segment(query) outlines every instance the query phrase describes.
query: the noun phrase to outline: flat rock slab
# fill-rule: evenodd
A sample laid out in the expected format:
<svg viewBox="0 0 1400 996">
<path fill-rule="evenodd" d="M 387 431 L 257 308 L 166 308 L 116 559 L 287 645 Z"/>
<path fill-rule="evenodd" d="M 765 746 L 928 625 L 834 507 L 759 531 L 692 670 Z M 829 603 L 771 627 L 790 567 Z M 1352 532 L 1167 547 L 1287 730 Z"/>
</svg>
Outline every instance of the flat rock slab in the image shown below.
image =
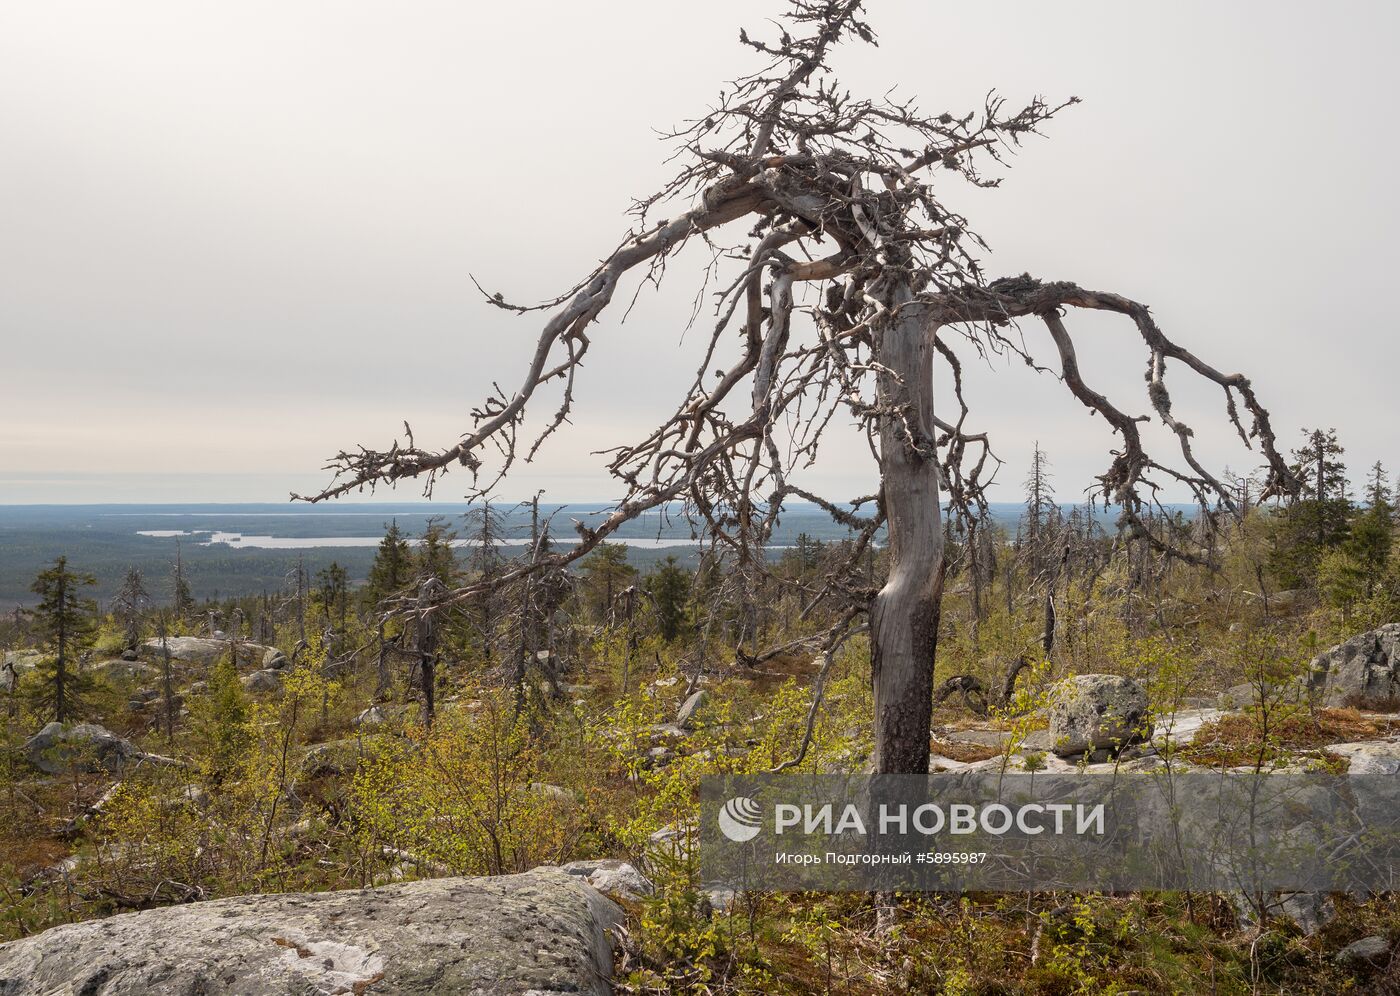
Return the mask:
<svg viewBox="0 0 1400 996">
<path fill-rule="evenodd" d="M 997 730 L 969 729 L 959 730 L 949 729 L 939 734 L 941 740 L 949 743 L 993 748 L 1000 749 L 1011 739 L 1012 735 L 1009 731 Z"/>
<path fill-rule="evenodd" d="M 1201 728 L 1207 724 L 1216 722 L 1226 714 L 1224 710 L 1208 708 L 1183 709 L 1174 713 L 1158 715 L 1155 734 L 1159 740 L 1173 741 L 1179 744 L 1190 742 Z"/>
<path fill-rule="evenodd" d="M 1400 772 L 1400 743 L 1393 741 L 1370 741 L 1329 745 L 1326 750 L 1349 760 L 1348 774 L 1372 774 L 1395 775 Z"/>
<path fill-rule="evenodd" d="M 331 893 L 248 896 L 151 910 L 56 927 L 34 936 L 0 946 L 0 993 L 10 996 L 100 992 L 104 996 L 234 994 L 241 996 L 354 993 L 415 994 L 608 994 L 611 969 L 611 927 L 621 921 L 621 909 L 579 879 L 552 867 L 521 874 L 488 878 L 450 878 Z"/>
</svg>

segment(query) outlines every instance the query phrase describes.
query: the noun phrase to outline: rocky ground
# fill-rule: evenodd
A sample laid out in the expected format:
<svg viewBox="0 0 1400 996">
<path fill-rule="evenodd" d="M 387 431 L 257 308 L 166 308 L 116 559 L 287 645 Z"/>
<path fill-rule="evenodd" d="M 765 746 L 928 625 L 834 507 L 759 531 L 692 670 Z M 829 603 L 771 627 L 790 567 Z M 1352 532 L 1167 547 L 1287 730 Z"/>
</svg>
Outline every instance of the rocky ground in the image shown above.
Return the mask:
<svg viewBox="0 0 1400 996">
<path fill-rule="evenodd" d="M 649 878 L 627 861 L 602 857 L 500 878 L 438 878 L 349 892 L 248 896 L 155 909 L 58 927 L 0 947 L 0 993 L 407 992 L 605 992 L 624 903 L 633 903 L 655 890 Z M 1307 677 L 1284 685 L 1242 685 L 1154 710 L 1140 684 L 1119 675 L 1087 674 L 1065 679 L 1028 723 L 962 719 L 939 726 L 931 746 L 932 771 L 1031 770 L 1095 772 L 1236 767 L 1400 775 L 1400 624 L 1355 637 L 1317 657 Z M 107 790 L 89 810 L 95 814 L 120 780 L 144 766 L 180 769 L 180 760 L 147 750 L 99 724 L 49 724 L 24 743 L 24 756 L 37 777 L 86 772 L 106 780 Z M 648 726 L 639 742 L 639 766 L 659 770 L 693 757 L 693 736 L 717 704 L 705 684 L 687 689 L 667 677 L 655 683 L 677 703 L 672 721 Z M 131 687 L 129 709 L 137 714 L 160 707 L 155 678 L 166 647 L 148 642 L 140 654 L 102 663 Z M 291 664 L 279 650 L 245 643 L 239 650 L 243 686 L 252 696 L 276 696 Z M 354 738 L 311 744 L 296 759 L 302 780 L 345 777 L 360 761 Z M 1291 894 L 1275 897 L 1274 913 L 1292 919 L 1305 934 L 1320 930 L 1333 913 L 1329 896 Z M 228 649 L 227 641 L 176 637 L 167 648 L 184 673 L 183 693 L 198 694 L 188 679 Z M 1250 739 L 1251 723 L 1273 703 L 1308 719 L 1263 752 Z M 413 718 L 412 705 L 379 703 L 361 711 L 353 722 L 361 729 L 391 728 Z M 694 827 L 676 823 L 653 834 L 647 849 L 675 855 L 689 850 Z M 1368 935 L 1338 952 L 1337 959 L 1373 963 L 1391 951 L 1387 938 Z M 734 893 L 712 886 L 705 899 L 716 910 L 735 902 Z M 559 786 L 533 782 L 528 790 L 567 801 L 574 794 Z M 11 652 L 0 675 L 22 673 L 33 658 Z M 192 780 L 180 790 L 198 807 L 204 790 Z M 592 685 L 563 685 L 563 695 L 587 699 Z M 76 856 L 51 870 L 56 876 L 72 872 Z M 865 759 L 854 755 L 842 770 L 860 770 Z M 409 860 L 404 866 L 422 875 L 426 864 Z"/>
<path fill-rule="evenodd" d="M 360 891 L 240 897 L 151 910 L 64 926 L 0 947 L 0 992 L 13 996 L 91 993 L 106 996 L 190 995 L 222 993 L 267 996 L 290 993 L 521 994 L 608 994 L 612 963 L 613 928 L 622 921 L 622 910 L 581 878 L 551 867 L 523 874 L 485 879 L 442 878 Z"/>
</svg>

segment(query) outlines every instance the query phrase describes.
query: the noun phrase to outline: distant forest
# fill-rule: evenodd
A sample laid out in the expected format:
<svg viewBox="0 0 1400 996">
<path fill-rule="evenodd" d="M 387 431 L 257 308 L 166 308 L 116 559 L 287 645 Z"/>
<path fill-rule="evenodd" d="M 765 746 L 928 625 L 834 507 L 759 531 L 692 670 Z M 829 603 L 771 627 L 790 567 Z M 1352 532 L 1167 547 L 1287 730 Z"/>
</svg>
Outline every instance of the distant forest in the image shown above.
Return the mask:
<svg viewBox="0 0 1400 996">
<path fill-rule="evenodd" d="M 375 553 L 374 542 L 363 546 L 312 546 L 296 549 L 238 548 L 223 543 L 207 544 L 210 531 L 283 539 L 371 537 L 376 543 L 392 521 L 409 537 L 418 537 L 433 519 L 461 535 L 470 505 L 459 503 L 401 503 L 312 508 L 280 503 L 97 505 L 0 506 L 0 605 L 28 605 L 35 599 L 29 588 L 34 577 L 60 555 L 68 556 L 75 567 L 97 576 L 96 597 L 111 598 L 128 568 L 140 569 L 157 601 L 168 599 L 177 551 L 176 537 L 139 535 L 143 533 L 185 531 L 177 550 L 192 593 L 200 600 L 253 595 L 282 588 L 299 564 L 310 574 L 334 562 L 345 568 L 353 586 L 366 578 Z M 698 551 L 684 517 L 652 515 L 626 528 L 619 542 L 648 541 L 646 546 L 629 545 L 628 562 L 643 570 L 670 555 L 693 567 Z M 803 531 L 816 540 L 838 539 L 842 535 L 825 513 L 795 509 L 786 518 L 774 545 L 791 545 Z M 595 504 L 541 505 L 541 515 L 551 520 L 551 532 L 561 544 L 574 539 L 574 520 L 588 521 L 606 506 Z M 529 535 L 529 507 L 504 502 L 492 505 L 505 521 L 507 540 Z M 651 549 L 657 539 L 674 539 L 678 546 Z M 1020 506 L 1008 506 L 1006 511 L 1014 521 Z"/>
<path fill-rule="evenodd" d="M 254 595 L 284 587 L 299 563 L 311 574 L 335 562 L 345 569 L 352 585 L 364 582 L 375 555 L 375 546 L 313 546 L 297 549 L 236 548 L 223 543 L 207 544 L 211 531 L 290 540 L 316 538 L 381 537 L 388 524 L 395 521 L 406 536 L 418 537 L 433 518 L 461 535 L 469 505 L 462 503 L 383 503 L 313 508 L 282 503 L 0 506 L 0 606 L 30 605 L 35 597 L 29 589 L 33 578 L 62 554 L 76 567 L 97 576 L 96 597 L 110 599 L 128 568 L 140 569 L 157 601 L 169 598 L 177 547 L 175 537 L 139 535 L 143 532 L 185 531 L 177 548 L 192 594 L 200 600 Z M 698 547 L 683 516 L 653 514 L 624 528 L 618 542 L 628 546 L 628 562 L 644 571 L 670 555 L 691 568 L 698 562 Z M 844 538 L 845 533 L 817 508 L 795 505 L 785 513 L 772 545 L 777 549 L 795 544 L 800 534 L 822 542 Z M 591 521 L 606 505 L 541 505 L 541 515 L 551 519 L 551 530 L 558 543 L 574 540 L 574 520 Z M 507 502 L 492 505 L 505 519 L 508 538 L 524 537 L 529 533 L 529 507 Z M 991 503 L 991 519 L 1013 530 L 1025 508 L 1020 502 Z M 657 541 L 668 539 L 679 545 L 656 548 Z"/>
</svg>

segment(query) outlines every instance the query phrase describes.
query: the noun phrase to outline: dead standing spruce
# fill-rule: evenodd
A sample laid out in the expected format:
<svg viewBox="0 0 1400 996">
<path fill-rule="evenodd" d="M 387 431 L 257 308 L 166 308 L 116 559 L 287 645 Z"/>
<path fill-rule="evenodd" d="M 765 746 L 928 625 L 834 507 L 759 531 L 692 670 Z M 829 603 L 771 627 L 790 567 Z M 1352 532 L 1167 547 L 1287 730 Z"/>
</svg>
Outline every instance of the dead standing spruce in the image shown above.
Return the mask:
<svg viewBox="0 0 1400 996">
<path fill-rule="evenodd" d="M 405 603 L 402 612 L 435 612 L 570 564 L 644 512 L 676 504 L 747 578 L 765 574 L 763 551 L 786 501 L 813 502 L 853 534 L 849 556 L 816 583 L 809 597 L 837 620 L 821 641 L 824 653 L 867 624 L 872 646 L 876 771 L 927 772 L 935 639 L 944 568 L 943 502 L 974 529 L 992 456 L 987 435 L 971 430 L 961 374 L 966 357 L 1008 354 L 1059 377 L 1077 401 L 1109 423 L 1120 439 L 1097 486 L 1097 499 L 1120 506 L 1122 527 L 1151 544 L 1193 557 L 1186 535 L 1166 541 L 1146 530 L 1143 517 L 1160 482 L 1189 489 L 1204 506 L 1234 510 L 1232 494 L 1193 456 L 1192 429 L 1174 416 L 1165 376 L 1172 363 L 1222 389 L 1226 416 L 1247 447 L 1257 443 L 1269 468 L 1265 495 L 1293 486 L 1263 405 L 1244 375 L 1223 373 L 1165 335 L 1144 304 L 1122 295 L 1024 275 L 987 281 L 977 258 L 985 246 L 964 218 L 941 203 L 936 181 L 996 186 L 985 173 L 1074 99 L 1012 107 L 993 93 L 976 112 L 930 114 L 889 94 L 872 99 L 850 95 L 833 72 L 833 54 L 841 43 L 876 43 L 858 0 L 791 0 L 774 41 L 739 35 L 762 62 L 757 71 L 725 86 L 713 108 L 670 132 L 677 172 L 667 185 L 635 202 L 633 228 L 574 288 L 544 304 L 523 307 L 487 292 L 488 304 L 517 313 L 547 312 L 530 363 L 513 393 L 500 389 L 476 408 L 460 440 L 439 450 L 420 446 L 410 430 L 386 449 L 357 446 L 331 458 L 332 483 L 306 500 L 321 501 L 414 477 L 429 497 L 440 476 L 456 466 L 471 472 L 471 497 L 486 497 L 520 459 L 530 459 L 573 411 L 575 383 L 591 345 L 589 333 L 627 278 L 657 284 L 687 245 L 709 255 L 697 303 L 709 290 L 714 318 L 703 362 L 671 415 L 636 441 L 603 451 L 622 494 L 601 526 L 578 525 L 580 542 L 451 590 L 427 610 Z M 1168 465 L 1145 451 L 1137 416 L 1085 380 L 1066 315 L 1087 309 L 1120 315 L 1145 348 L 1147 404 L 1178 440 L 1179 458 Z M 794 474 L 816 461 L 824 431 L 835 417 L 856 422 L 865 434 L 880 471 L 877 494 L 836 500 L 805 489 Z M 877 588 L 863 568 L 870 545 L 880 529 L 887 530 L 889 574 Z M 526 431 L 526 411 L 546 384 L 560 389 L 544 424 Z M 953 375 L 954 395 L 935 411 L 933 363 L 944 362 Z M 1023 337 L 1015 322 L 1035 318 L 1046 338 Z M 677 321 L 677 334 L 699 317 L 700 308 Z"/>
</svg>

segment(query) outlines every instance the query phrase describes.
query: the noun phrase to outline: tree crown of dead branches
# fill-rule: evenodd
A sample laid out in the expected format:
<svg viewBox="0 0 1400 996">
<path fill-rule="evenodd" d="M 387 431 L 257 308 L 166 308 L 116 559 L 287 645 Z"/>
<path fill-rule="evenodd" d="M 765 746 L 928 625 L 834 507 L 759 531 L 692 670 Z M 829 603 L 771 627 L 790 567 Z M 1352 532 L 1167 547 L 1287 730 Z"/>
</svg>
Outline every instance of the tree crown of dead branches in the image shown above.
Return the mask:
<svg viewBox="0 0 1400 996">
<path fill-rule="evenodd" d="M 747 569 L 762 570 L 762 550 L 790 498 L 815 503 L 854 533 L 847 570 L 833 570 L 822 596 L 843 592 L 851 606 L 870 595 L 852 581 L 856 565 L 885 520 L 880 494 L 839 501 L 810 492 L 795 479 L 816 461 L 824 431 L 840 416 L 861 427 L 878 462 L 880 425 L 900 425 L 902 445 L 938 459 L 951 510 L 971 522 L 997 463 L 986 435 L 971 430 L 961 382 L 964 357 L 1010 354 L 1059 377 L 1077 400 L 1110 423 L 1119 440 L 1093 494 L 1105 505 L 1117 505 L 1128 531 L 1161 548 L 1168 544 L 1142 522 L 1165 481 L 1188 488 L 1202 507 L 1233 508 L 1232 493 L 1196 460 L 1192 429 L 1174 416 L 1165 373 L 1172 362 L 1222 389 L 1226 416 L 1246 445 L 1262 450 L 1270 492 L 1293 487 L 1292 475 L 1276 448 L 1268 414 L 1243 375 L 1222 373 L 1167 337 L 1144 305 L 1124 296 L 1024 275 L 986 281 L 977 257 L 986 247 L 962 216 L 942 204 L 935 187 L 952 179 L 986 187 L 1000 182 L 986 173 L 1077 98 L 1012 106 L 993 92 L 975 111 L 930 113 L 891 92 L 874 99 L 852 95 L 831 70 L 831 54 L 840 44 L 877 44 L 859 0 L 789 0 L 785 17 L 761 38 L 739 32 L 762 66 L 725 87 L 712 108 L 669 133 L 676 172 L 671 182 L 633 205 L 634 226 L 585 278 L 560 297 L 530 306 L 482 290 L 489 304 L 522 315 L 545 314 L 531 361 L 513 392 L 500 387 L 472 412 L 473 425 L 455 444 L 438 449 L 419 446 L 410 428 L 386 450 L 359 446 L 332 457 L 333 482 L 307 501 L 321 501 L 410 478 L 421 479 L 426 496 L 453 466 L 470 471 L 473 499 L 488 495 L 520 459 L 529 461 L 571 415 L 592 329 L 627 275 L 638 277 L 634 292 L 659 283 L 682 248 L 694 245 L 709 256 L 686 328 L 702 319 L 710 327 L 704 358 L 674 413 L 636 442 L 601 451 L 624 494 L 599 526 L 578 525 L 580 544 L 495 573 L 489 584 L 508 584 L 529 572 L 566 565 L 645 511 L 681 507 L 706 537 Z M 1108 311 L 1127 317 L 1146 352 L 1146 402 L 1178 441 L 1179 462 L 1163 463 L 1146 453 L 1138 426 L 1150 416 L 1130 413 L 1084 380 L 1064 317 L 1072 308 Z M 901 406 L 880 392 L 881 336 L 903 309 L 914 309 L 953 376 L 953 397 L 934 421 L 934 438 L 923 438 Z M 526 411 L 546 384 L 558 387 L 558 404 L 542 427 L 525 435 Z M 1039 318 L 1049 335 L 1048 368 L 1020 333 L 1016 319 Z M 451 594 L 470 598 L 485 582 L 479 580 Z"/>
</svg>

